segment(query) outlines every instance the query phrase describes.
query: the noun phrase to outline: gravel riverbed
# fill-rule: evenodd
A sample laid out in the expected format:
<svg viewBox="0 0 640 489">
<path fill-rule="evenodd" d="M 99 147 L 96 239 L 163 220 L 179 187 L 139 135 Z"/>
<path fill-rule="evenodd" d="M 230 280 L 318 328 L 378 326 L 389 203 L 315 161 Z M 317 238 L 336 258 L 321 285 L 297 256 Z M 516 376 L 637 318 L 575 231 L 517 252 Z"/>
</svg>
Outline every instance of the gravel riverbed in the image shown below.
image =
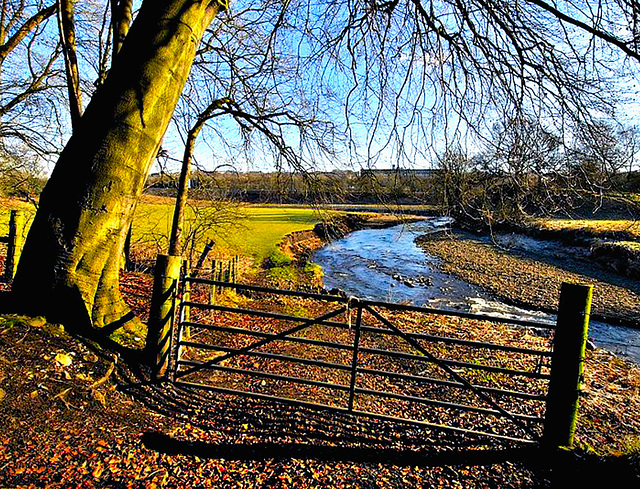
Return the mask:
<svg viewBox="0 0 640 489">
<path fill-rule="evenodd" d="M 634 327 L 640 327 L 640 297 L 637 283 L 628 279 L 622 279 L 597 269 L 598 265 L 566 257 L 558 260 L 542 260 L 502 250 L 491 244 L 469 236 L 454 235 L 434 236 L 421 236 L 417 241 L 429 254 L 439 257 L 442 261 L 441 269 L 458 276 L 468 282 L 482 287 L 490 291 L 500 299 L 518 306 L 551 312 L 557 309 L 561 282 L 569 282 L 589 284 L 594 286 L 592 309 L 592 319 Z"/>
</svg>

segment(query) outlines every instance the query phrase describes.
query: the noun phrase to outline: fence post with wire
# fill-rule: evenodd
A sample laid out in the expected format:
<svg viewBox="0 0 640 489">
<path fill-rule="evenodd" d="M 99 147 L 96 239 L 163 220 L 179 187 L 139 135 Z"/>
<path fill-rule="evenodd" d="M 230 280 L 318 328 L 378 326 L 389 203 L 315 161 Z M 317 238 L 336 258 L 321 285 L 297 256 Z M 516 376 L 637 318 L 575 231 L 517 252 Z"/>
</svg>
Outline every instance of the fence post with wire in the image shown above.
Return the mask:
<svg viewBox="0 0 640 489">
<path fill-rule="evenodd" d="M 239 257 L 236 255 L 229 260 L 221 260 L 211 259 L 211 280 L 217 282 L 230 282 L 232 283 L 237 282 L 239 275 Z M 210 286 L 209 301 L 210 304 L 215 304 L 216 300 L 216 295 L 222 291 L 222 287 L 213 284 Z"/>
</svg>

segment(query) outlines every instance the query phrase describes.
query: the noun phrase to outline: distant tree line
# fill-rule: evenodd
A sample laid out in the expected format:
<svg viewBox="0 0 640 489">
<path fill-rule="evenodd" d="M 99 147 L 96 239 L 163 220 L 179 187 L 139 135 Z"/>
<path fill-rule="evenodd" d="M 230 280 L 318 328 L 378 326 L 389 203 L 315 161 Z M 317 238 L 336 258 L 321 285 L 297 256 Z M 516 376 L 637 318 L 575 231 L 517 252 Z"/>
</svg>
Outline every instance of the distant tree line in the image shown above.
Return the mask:
<svg viewBox="0 0 640 489">
<path fill-rule="evenodd" d="M 584 124 L 575 137 L 568 139 L 545 128 L 539 121 L 523 118 L 514 118 L 495 125 L 489 138 L 484 141 L 482 150 L 471 157 L 460 148 L 448 148 L 437 161 L 442 173 L 436 183 L 440 195 L 438 200 L 452 216 L 463 222 L 489 228 L 522 223 L 532 216 L 587 216 L 613 210 L 618 214 L 638 215 L 637 200 L 630 194 L 640 192 L 640 174 L 635 167 L 636 154 L 640 148 L 637 129 L 602 123 Z"/>
<path fill-rule="evenodd" d="M 578 135 L 570 139 L 545 128 L 539 121 L 523 118 L 515 118 L 494 124 L 489 137 L 482 141 L 473 155 L 458 147 L 449 147 L 433 162 L 431 169 L 416 169 L 399 167 L 353 171 L 338 170 L 331 172 L 193 172 L 190 181 L 190 195 L 197 199 L 226 199 L 257 203 L 315 204 L 334 203 L 363 204 L 402 204 L 439 206 L 444 212 L 473 227 L 490 228 L 521 223 L 531 216 L 574 215 L 591 215 L 607 209 L 635 216 L 637 203 L 629 194 L 640 192 L 640 173 L 636 168 L 636 154 L 640 148 L 637 129 L 602 123 L 584 125 Z M 173 195 L 178 175 L 163 173 L 150 175 L 147 191 L 158 194 Z"/>
<path fill-rule="evenodd" d="M 381 203 L 414 204 L 435 202 L 434 186 L 438 178 L 439 170 L 426 172 L 407 169 L 378 170 L 317 172 L 276 172 L 220 173 L 194 172 L 190 180 L 190 196 L 195 199 L 227 199 L 253 203 L 312 204 L 337 203 L 368 204 Z M 150 174 L 146 192 L 163 195 L 174 195 L 177 184 L 177 174 Z"/>
</svg>

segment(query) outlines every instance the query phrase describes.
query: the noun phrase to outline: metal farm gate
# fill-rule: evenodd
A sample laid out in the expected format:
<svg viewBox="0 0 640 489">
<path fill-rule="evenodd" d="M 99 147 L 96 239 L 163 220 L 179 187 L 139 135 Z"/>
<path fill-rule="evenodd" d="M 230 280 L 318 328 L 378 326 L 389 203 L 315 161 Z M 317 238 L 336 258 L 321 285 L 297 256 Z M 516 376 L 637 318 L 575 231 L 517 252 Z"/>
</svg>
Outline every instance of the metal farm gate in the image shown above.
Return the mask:
<svg viewBox="0 0 640 489">
<path fill-rule="evenodd" d="M 555 446 L 571 444 L 573 433 L 591 289 L 564 283 L 557 329 L 553 325 L 360 299 L 275 289 L 185 276 L 175 311 L 173 332 L 160 341 L 167 354 L 162 361 L 169 365 L 168 377 L 177 386 L 274 401 L 378 419 L 413 424 L 427 428 L 526 443 L 548 442 Z"/>
</svg>

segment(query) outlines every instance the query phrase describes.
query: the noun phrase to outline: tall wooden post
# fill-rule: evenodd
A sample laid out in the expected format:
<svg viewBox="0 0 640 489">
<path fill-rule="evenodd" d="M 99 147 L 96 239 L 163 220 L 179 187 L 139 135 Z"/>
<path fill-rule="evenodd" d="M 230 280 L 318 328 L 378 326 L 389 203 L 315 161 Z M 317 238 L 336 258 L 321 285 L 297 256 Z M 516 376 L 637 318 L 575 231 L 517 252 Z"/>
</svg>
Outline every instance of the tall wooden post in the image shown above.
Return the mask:
<svg viewBox="0 0 640 489">
<path fill-rule="evenodd" d="M 235 255 L 233 260 L 234 262 L 234 282 L 237 283 L 239 279 L 239 256 L 237 255 Z"/>
<path fill-rule="evenodd" d="M 158 255 L 154 273 L 154 281 L 150 309 L 146 349 L 153 364 L 155 377 L 160 378 L 164 375 L 168 366 L 173 322 L 175 315 L 175 303 L 182 259 L 178 256 L 164 255 Z"/>
<path fill-rule="evenodd" d="M 238 255 L 234 255 L 233 259 L 232 260 L 232 276 L 231 281 L 234 283 L 238 283 L 239 278 L 238 275 Z M 233 290 L 236 294 L 238 290 L 234 288 Z"/>
<path fill-rule="evenodd" d="M 214 303 L 215 305 L 216 297 L 216 286 L 212 284 L 211 284 L 209 292 L 209 304 L 213 305 Z M 211 279 L 213 280 L 217 280 L 217 275 L 216 277 L 217 269 L 217 261 L 213 259 L 211 261 Z"/>
<path fill-rule="evenodd" d="M 190 307 L 184 304 L 190 301 L 190 289 L 191 289 L 189 281 L 185 279 L 183 282 L 182 293 L 182 306 L 181 310 L 182 314 L 181 321 L 186 322 L 190 322 Z M 184 260 L 182 266 L 182 276 L 186 278 L 189 274 L 190 270 L 189 271 L 190 261 L 188 260 Z M 182 334 L 183 338 L 187 340 L 191 339 L 191 329 L 188 325 L 183 328 Z"/>
<path fill-rule="evenodd" d="M 218 259 L 217 263 L 217 267 L 216 276 L 215 280 L 219 281 L 223 281 L 223 261 Z M 217 293 L 222 294 L 223 290 L 221 286 L 217 286 L 216 291 L 217 289 Z"/>
<path fill-rule="evenodd" d="M 7 254 L 5 262 L 4 277 L 4 281 L 10 281 L 13 279 L 17 267 L 24 242 L 23 231 L 24 233 L 25 219 L 24 212 L 17 210 L 11 210 L 9 225 L 9 234 L 7 240 Z"/>
<path fill-rule="evenodd" d="M 591 305 L 593 286 L 562 283 L 552 358 L 550 379 L 546 405 L 546 412 L 543 439 L 544 444 L 550 447 L 573 446 L 577 416 L 579 395 L 581 387 L 583 368 Z"/>
</svg>

